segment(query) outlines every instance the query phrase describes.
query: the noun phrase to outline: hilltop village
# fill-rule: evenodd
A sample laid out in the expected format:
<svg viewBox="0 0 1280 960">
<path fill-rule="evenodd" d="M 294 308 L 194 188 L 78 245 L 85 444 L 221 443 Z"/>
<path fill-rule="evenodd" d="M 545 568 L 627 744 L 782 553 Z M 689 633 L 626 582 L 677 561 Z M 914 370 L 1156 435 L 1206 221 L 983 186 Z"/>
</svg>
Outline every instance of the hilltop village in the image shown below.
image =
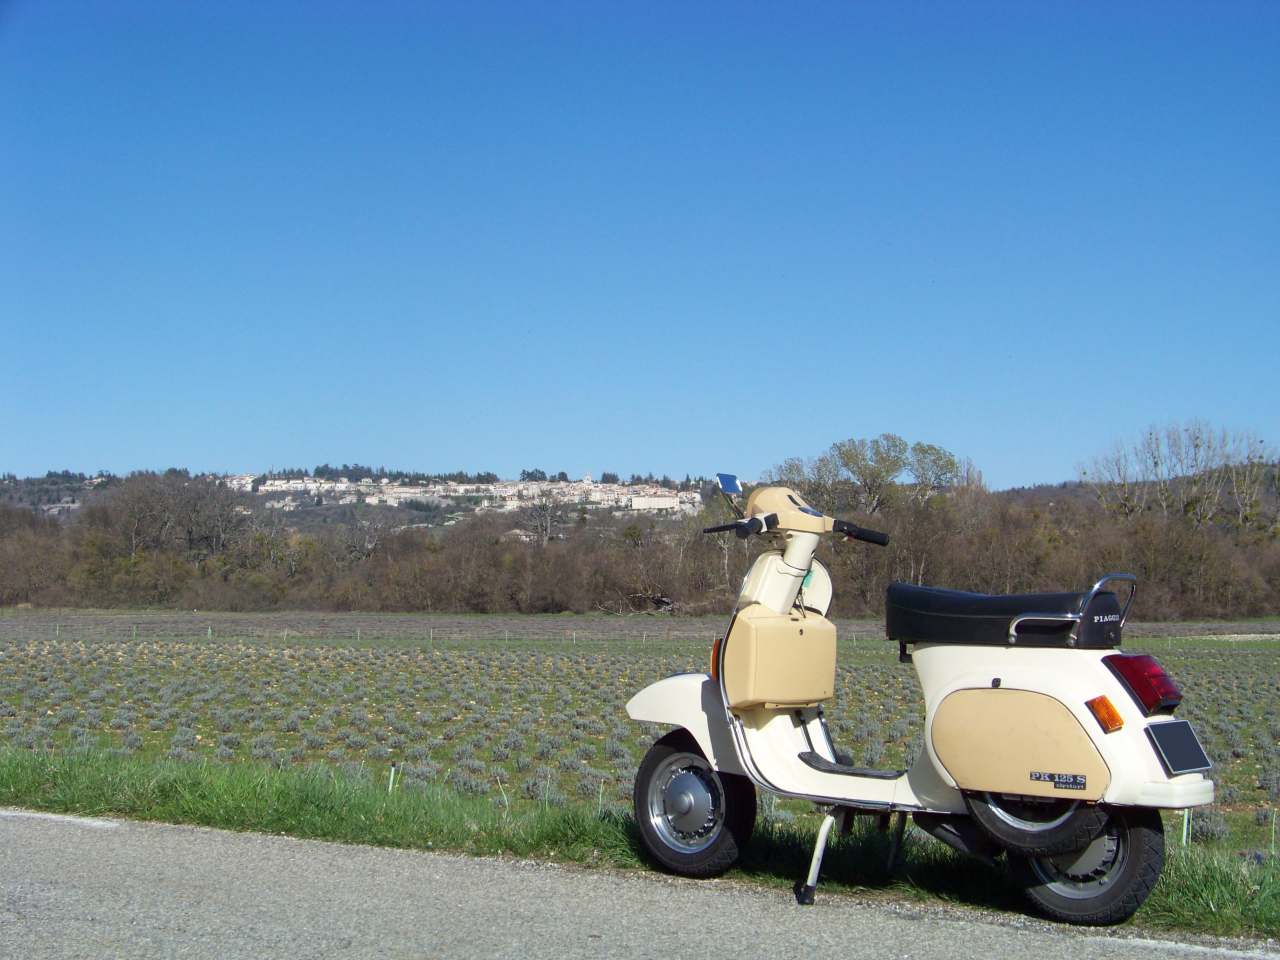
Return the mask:
<svg viewBox="0 0 1280 960">
<path fill-rule="evenodd" d="M 467 504 L 479 512 L 511 512 L 539 503 L 649 513 L 697 512 L 702 501 L 699 490 L 673 490 L 655 483 L 598 483 L 589 475 L 575 481 L 540 480 L 498 481 L 493 483 L 444 481 L 420 483 L 383 477 L 358 479 L 305 477 L 289 478 L 237 475 L 224 478 L 229 488 L 263 497 L 265 507 L 286 511 L 322 504 L 358 504 L 396 506 L 424 504 L 446 506 Z"/>
</svg>

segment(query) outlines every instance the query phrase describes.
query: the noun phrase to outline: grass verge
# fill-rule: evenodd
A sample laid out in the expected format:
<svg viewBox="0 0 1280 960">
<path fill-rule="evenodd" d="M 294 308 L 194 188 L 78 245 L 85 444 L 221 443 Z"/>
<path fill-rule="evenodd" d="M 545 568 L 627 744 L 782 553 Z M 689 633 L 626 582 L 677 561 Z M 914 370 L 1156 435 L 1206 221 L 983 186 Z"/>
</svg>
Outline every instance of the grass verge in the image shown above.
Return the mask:
<svg viewBox="0 0 1280 960">
<path fill-rule="evenodd" d="M 645 864 L 634 822 L 628 814 L 582 805 L 556 807 L 527 803 L 510 806 L 436 787 L 391 792 L 368 778 L 325 767 L 283 768 L 244 763 L 180 762 L 120 756 L 101 750 L 42 752 L 0 748 L 0 805 L 86 815 L 108 815 L 371 845 L 530 857 L 626 868 Z M 1222 852 L 1171 849 L 1163 877 L 1135 920 L 1141 926 L 1228 936 L 1280 937 L 1280 861 L 1251 862 Z M 961 858 L 939 843 L 911 833 L 896 871 L 887 870 L 888 836 L 867 819 L 847 836 L 834 841 L 824 863 L 823 888 L 894 894 L 1024 912 L 1025 903 L 1002 869 Z M 734 876 L 774 886 L 788 886 L 806 871 L 813 840 L 812 822 L 762 821 Z"/>
</svg>

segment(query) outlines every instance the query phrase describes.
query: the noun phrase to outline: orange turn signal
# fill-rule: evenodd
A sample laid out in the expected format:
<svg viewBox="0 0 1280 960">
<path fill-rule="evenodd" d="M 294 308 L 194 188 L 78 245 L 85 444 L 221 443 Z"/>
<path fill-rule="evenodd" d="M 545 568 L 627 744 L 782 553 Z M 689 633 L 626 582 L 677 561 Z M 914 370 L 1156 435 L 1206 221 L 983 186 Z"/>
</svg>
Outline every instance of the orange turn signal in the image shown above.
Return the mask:
<svg viewBox="0 0 1280 960">
<path fill-rule="evenodd" d="M 717 637 L 714 641 L 711 654 L 710 671 L 710 675 L 713 680 L 718 680 L 718 663 L 721 646 L 723 638 Z"/>
<path fill-rule="evenodd" d="M 1105 733 L 1111 733 L 1123 728 L 1123 720 L 1118 711 L 1105 695 L 1101 695 L 1086 702 L 1087 706 Z"/>
</svg>

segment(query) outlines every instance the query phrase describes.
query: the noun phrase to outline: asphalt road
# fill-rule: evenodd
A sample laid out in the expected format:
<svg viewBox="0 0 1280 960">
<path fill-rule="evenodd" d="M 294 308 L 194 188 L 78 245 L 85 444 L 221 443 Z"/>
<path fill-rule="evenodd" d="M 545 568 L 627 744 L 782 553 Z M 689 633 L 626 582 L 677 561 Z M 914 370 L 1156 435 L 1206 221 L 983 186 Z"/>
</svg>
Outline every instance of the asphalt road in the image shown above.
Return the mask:
<svg viewBox="0 0 1280 960">
<path fill-rule="evenodd" d="M 7 958 L 333 958 L 463 957 L 576 958 L 790 957 L 1021 958 L 1069 957 L 1146 960 L 1280 957 L 1261 948 L 1230 949 L 1073 931 L 1032 920 L 988 920 L 939 908 L 873 903 L 819 893 L 818 905 L 800 909 L 785 891 L 752 889 L 726 882 L 692 882 L 646 873 L 595 872 L 560 866 L 341 845 L 185 827 L 72 818 L 0 809 L 0 957 Z"/>
</svg>

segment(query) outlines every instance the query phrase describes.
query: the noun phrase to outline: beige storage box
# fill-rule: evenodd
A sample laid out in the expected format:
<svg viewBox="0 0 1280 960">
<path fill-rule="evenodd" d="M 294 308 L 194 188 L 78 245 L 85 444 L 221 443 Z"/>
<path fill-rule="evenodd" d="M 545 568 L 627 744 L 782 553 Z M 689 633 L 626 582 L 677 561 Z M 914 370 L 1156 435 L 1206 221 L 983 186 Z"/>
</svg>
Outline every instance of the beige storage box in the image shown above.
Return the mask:
<svg viewBox="0 0 1280 960">
<path fill-rule="evenodd" d="M 734 619 L 723 656 L 725 688 L 730 708 L 811 706 L 831 697 L 833 693 L 836 661 L 836 628 L 828 619 L 812 613 L 802 617 L 797 613 L 779 615 L 759 604 L 751 604 L 740 611 Z"/>
</svg>

